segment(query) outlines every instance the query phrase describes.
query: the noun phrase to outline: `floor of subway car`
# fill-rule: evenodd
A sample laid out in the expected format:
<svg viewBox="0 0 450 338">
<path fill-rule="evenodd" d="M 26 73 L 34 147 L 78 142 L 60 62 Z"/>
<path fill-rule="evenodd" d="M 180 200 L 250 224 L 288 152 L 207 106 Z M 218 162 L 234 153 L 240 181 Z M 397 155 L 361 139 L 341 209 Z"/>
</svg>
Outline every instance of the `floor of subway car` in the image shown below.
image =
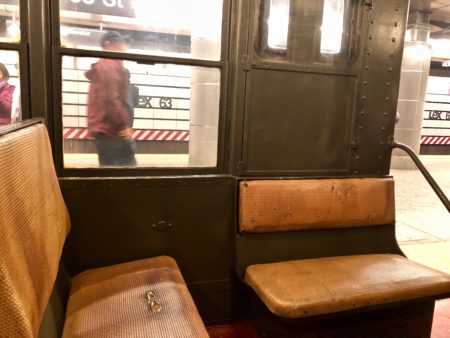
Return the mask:
<svg viewBox="0 0 450 338">
<path fill-rule="evenodd" d="M 251 323 L 247 321 L 240 322 L 229 324 L 208 326 L 207 330 L 211 338 L 259 338 Z M 436 302 L 432 329 L 431 338 L 446 338 L 450 337 L 450 299 L 447 299 Z"/>
<path fill-rule="evenodd" d="M 219 325 L 208 326 L 207 330 L 211 338 L 258 338 L 258 336 L 252 325 L 247 321 L 243 321 L 231 324 Z"/>
<path fill-rule="evenodd" d="M 436 302 L 433 323 L 431 338 L 446 338 L 450 337 L 450 299 L 447 299 Z"/>
</svg>

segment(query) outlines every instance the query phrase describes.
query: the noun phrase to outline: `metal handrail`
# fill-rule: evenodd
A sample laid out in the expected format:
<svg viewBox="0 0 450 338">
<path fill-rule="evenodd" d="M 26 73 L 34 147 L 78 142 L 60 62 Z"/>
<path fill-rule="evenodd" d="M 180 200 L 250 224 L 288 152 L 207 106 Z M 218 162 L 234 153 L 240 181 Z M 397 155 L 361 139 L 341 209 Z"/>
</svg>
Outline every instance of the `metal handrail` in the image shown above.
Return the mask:
<svg viewBox="0 0 450 338">
<path fill-rule="evenodd" d="M 35 124 L 44 123 L 44 119 L 42 118 L 32 118 L 34 119 L 29 119 L 13 123 L 7 125 L 1 126 L 0 131 L 0 136 L 2 136 L 8 134 L 17 130 L 23 129 L 27 127 Z"/>
<path fill-rule="evenodd" d="M 395 142 L 395 141 L 391 143 L 391 147 L 394 149 L 396 148 L 401 149 L 407 153 L 411 158 L 414 162 L 423 175 L 437 195 L 449 212 L 450 212 L 450 202 L 442 190 L 425 167 L 416 154 L 410 147 L 404 144 L 399 143 Z"/>
</svg>

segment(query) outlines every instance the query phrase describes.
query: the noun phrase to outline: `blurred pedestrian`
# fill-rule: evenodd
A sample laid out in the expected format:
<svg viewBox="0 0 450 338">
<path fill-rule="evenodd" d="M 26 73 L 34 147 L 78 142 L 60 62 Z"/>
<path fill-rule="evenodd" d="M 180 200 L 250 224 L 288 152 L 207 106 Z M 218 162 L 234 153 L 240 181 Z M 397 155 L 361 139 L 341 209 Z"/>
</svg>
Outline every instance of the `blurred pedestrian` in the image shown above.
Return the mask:
<svg viewBox="0 0 450 338">
<path fill-rule="evenodd" d="M 123 66 L 123 60 L 102 58 L 91 66 L 90 70 L 85 75 L 90 81 L 88 96 L 88 133 L 94 139 L 98 154 L 100 166 L 132 166 L 136 165 L 135 154 L 135 144 L 132 139 L 131 118 L 129 108 L 130 72 Z M 126 52 L 128 48 L 129 38 L 115 31 L 109 31 L 103 35 L 100 42 L 103 49 L 107 51 Z"/>
<path fill-rule="evenodd" d="M 11 113 L 11 122 L 18 122 L 22 120 L 21 98 L 20 92 L 20 85 L 15 88 L 13 95 Z M 15 66 L 18 76 L 20 82 L 20 69 L 19 64 L 16 63 Z"/>
<path fill-rule="evenodd" d="M 10 76 L 9 72 L 4 64 L 0 62 L 0 126 L 10 124 L 12 121 L 11 117 L 11 113 L 13 102 L 13 95 L 15 88 L 15 86 L 9 84 L 8 81 Z"/>
</svg>

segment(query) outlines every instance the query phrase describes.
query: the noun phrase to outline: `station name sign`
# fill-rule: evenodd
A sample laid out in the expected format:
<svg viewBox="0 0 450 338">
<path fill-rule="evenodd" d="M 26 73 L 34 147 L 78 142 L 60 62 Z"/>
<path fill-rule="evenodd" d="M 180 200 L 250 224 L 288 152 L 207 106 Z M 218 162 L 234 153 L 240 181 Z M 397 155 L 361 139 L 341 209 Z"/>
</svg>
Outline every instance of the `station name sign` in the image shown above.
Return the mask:
<svg viewBox="0 0 450 338">
<path fill-rule="evenodd" d="M 19 0 L 3 0 L 2 2 L 1 0 L 1 5 L 14 5 L 18 6 L 19 4 Z"/>
<path fill-rule="evenodd" d="M 81 12 L 96 14 L 116 16 L 129 17 L 135 17 L 135 12 L 133 6 L 133 0 L 64 0 L 61 4 L 61 10 L 65 10 Z"/>
</svg>

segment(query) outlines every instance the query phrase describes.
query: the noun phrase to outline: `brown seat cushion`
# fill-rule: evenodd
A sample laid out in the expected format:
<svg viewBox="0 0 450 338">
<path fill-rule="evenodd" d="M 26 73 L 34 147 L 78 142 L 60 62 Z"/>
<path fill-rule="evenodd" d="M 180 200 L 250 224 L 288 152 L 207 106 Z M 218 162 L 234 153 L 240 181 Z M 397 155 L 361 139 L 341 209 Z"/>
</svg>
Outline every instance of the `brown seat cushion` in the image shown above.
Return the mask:
<svg viewBox="0 0 450 338">
<path fill-rule="evenodd" d="M 60 189 L 54 167 L 48 135 L 44 124 L 37 124 L 0 136 L 0 333 L 0 337 L 18 337 L 25 338 L 37 336 L 41 320 L 56 278 L 63 245 L 70 228 L 69 216 Z"/>
<path fill-rule="evenodd" d="M 390 179 L 367 178 L 363 179 L 313 179 L 291 180 L 268 180 L 246 181 L 240 183 L 240 198 L 239 207 L 241 232 L 255 233 L 324 228 L 339 228 L 393 224 L 395 220 L 394 181 Z"/>
<path fill-rule="evenodd" d="M 126 338 L 141 337 L 163 338 L 174 337 L 190 337 L 194 338 L 209 337 L 175 261 L 171 257 L 161 256 L 158 257 L 90 270 L 77 275 L 74 279 L 70 293 L 63 336 L 64 338 L 75 337 L 122 337 Z M 149 291 L 153 292 L 156 300 L 161 302 L 161 312 L 153 312 L 148 302 L 147 295 Z"/>
<path fill-rule="evenodd" d="M 299 260 L 268 264 L 253 265 L 247 268 L 245 276 L 246 283 L 251 286 L 256 293 L 272 313 L 283 318 L 298 318 L 331 313 L 369 306 L 418 299 L 424 297 L 437 297 L 450 294 L 450 275 L 423 266 L 398 255 L 382 254 L 375 254 Z"/>
</svg>

